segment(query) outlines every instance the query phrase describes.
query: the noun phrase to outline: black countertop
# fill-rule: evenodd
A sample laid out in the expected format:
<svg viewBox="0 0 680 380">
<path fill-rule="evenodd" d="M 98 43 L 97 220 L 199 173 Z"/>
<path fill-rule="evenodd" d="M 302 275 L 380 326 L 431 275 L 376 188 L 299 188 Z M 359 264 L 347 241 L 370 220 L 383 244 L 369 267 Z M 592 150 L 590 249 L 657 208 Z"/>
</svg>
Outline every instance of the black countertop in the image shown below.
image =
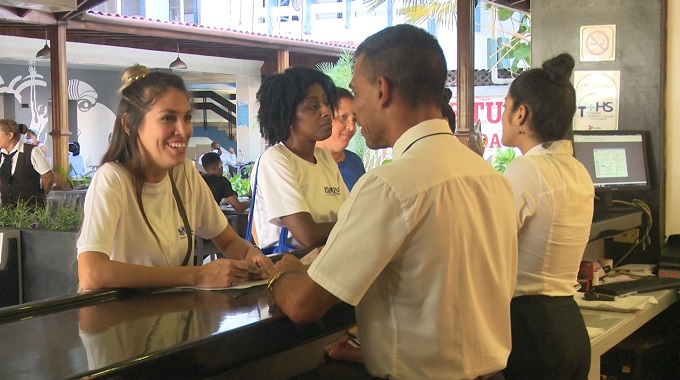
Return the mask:
<svg viewBox="0 0 680 380">
<path fill-rule="evenodd" d="M 160 291 L 108 290 L 0 309 L 0 379 L 143 378 L 203 378 L 217 375 L 251 362 L 294 348 L 345 329 L 355 323 L 353 307 L 343 303 L 337 304 L 318 322 L 302 325 L 295 325 L 277 309 L 264 286 L 243 290 L 206 291 L 194 290 L 170 290 Z"/>
</svg>

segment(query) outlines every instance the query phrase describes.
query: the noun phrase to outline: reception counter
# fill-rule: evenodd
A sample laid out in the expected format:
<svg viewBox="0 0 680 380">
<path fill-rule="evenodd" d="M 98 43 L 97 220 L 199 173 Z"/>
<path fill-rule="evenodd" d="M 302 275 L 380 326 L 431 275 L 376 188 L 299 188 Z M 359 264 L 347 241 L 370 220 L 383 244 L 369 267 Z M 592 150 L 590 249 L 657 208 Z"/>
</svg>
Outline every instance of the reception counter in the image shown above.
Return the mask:
<svg viewBox="0 0 680 380">
<path fill-rule="evenodd" d="M 322 347 L 355 322 L 353 307 L 343 303 L 336 304 L 319 322 L 302 325 L 295 325 L 277 309 L 264 286 L 242 290 L 205 291 L 183 289 L 135 291 L 131 290 L 106 290 L 0 309 L 0 379 L 144 378 L 185 379 L 218 377 L 223 378 L 283 379 L 302 373 L 324 363 Z"/>
</svg>

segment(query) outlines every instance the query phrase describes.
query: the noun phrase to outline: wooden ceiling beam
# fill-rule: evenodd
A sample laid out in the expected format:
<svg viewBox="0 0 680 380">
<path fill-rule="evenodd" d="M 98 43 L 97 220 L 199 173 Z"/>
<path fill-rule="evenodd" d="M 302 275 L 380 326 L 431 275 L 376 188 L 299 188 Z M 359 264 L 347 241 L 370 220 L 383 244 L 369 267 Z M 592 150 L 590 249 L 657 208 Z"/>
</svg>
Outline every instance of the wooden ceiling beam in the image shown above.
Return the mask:
<svg viewBox="0 0 680 380">
<path fill-rule="evenodd" d="M 8 21 L 10 22 L 15 21 L 24 24 L 36 24 L 53 25 L 57 23 L 55 16 L 51 13 L 35 10 L 24 10 L 23 8 L 19 8 L 0 6 L 0 22 Z"/>
</svg>

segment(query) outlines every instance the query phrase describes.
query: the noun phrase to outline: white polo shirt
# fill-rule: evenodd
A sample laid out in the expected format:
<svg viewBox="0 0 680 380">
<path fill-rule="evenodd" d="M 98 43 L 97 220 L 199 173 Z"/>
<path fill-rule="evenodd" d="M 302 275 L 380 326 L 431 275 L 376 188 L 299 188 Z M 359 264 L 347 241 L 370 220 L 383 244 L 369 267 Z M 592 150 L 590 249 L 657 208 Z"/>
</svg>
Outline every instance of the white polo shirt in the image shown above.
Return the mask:
<svg viewBox="0 0 680 380">
<path fill-rule="evenodd" d="M 568 140 L 554 141 L 548 149 L 539 145 L 531 149 L 523 156 L 515 158 L 508 166 L 504 174 L 512 183 L 517 214 L 519 247 L 519 260 L 517 285 L 515 296 L 529 295 L 570 296 L 576 292 L 577 276 L 580 263 L 589 238 L 594 206 L 594 186 L 586 168 L 572 156 L 572 144 Z"/>
<path fill-rule="evenodd" d="M 280 218 L 300 212 L 310 213 L 315 223 L 336 222 L 338 211 L 348 196 L 349 192 L 343 180 L 337 165 L 328 152 L 320 148 L 315 148 L 316 165 L 304 160 L 292 152 L 282 143 L 278 143 L 264 152 L 259 159 L 251 176 L 251 186 L 254 186 L 256 174 L 258 183 L 253 219 L 260 247 L 267 247 L 275 244 L 279 241 L 280 230 L 284 225 Z M 301 246 L 289 232 L 289 241 L 297 248 Z"/>
<path fill-rule="evenodd" d="M 338 221 L 321 253 L 307 272 L 315 282 L 345 302 L 355 305 L 365 366 L 372 375 L 392 379 L 470 379 L 505 368 L 511 345 L 510 320 L 510 302 L 516 279 L 517 255 L 516 226 L 510 184 L 484 160 L 454 138 L 445 120 L 429 120 L 411 128 L 398 139 L 393 150 L 393 162 L 374 168 L 361 177 L 340 211 Z"/>
<path fill-rule="evenodd" d="M 142 193 L 142 201 L 147 219 L 160 240 L 160 246 L 145 221 L 137 201 L 131 174 L 119 163 L 106 163 L 98 169 L 86 194 L 84 206 L 84 218 L 81 231 L 77 242 L 77 252 L 94 251 L 106 254 L 113 260 L 128 263 L 149 266 L 181 266 L 187 251 L 188 243 L 186 227 L 173 194 L 169 175 L 157 183 L 145 183 Z M 214 238 L 227 227 L 227 221 L 212 195 L 206 183 L 199 174 L 191 161 L 185 160 L 182 164 L 174 168 L 173 176 L 191 228 L 196 235 L 208 239 Z M 189 266 L 193 265 L 193 260 L 189 260 Z"/>
</svg>

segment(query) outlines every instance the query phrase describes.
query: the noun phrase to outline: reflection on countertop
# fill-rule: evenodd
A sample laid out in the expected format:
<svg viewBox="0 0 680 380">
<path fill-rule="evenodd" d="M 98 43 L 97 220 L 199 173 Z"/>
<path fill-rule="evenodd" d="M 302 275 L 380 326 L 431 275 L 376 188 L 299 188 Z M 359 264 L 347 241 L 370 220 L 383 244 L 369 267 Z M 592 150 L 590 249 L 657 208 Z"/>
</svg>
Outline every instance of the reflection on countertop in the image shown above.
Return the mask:
<svg viewBox="0 0 680 380">
<path fill-rule="evenodd" d="M 354 323 L 353 308 L 345 304 L 337 304 L 321 322 L 305 325 L 295 325 L 278 311 L 265 287 L 243 290 L 206 291 L 196 290 L 132 291 L 118 292 L 105 299 L 93 297 L 84 301 L 75 296 L 55 307 L 51 303 L 59 300 L 50 300 L 36 306 L 28 312 L 20 307 L 0 309 L 0 358 L 0 378 L 57 379 L 86 377 L 91 378 L 136 378 L 149 376 L 167 378 L 201 378 L 224 373 L 243 364 L 298 346 L 316 338 L 340 331 Z"/>
</svg>

